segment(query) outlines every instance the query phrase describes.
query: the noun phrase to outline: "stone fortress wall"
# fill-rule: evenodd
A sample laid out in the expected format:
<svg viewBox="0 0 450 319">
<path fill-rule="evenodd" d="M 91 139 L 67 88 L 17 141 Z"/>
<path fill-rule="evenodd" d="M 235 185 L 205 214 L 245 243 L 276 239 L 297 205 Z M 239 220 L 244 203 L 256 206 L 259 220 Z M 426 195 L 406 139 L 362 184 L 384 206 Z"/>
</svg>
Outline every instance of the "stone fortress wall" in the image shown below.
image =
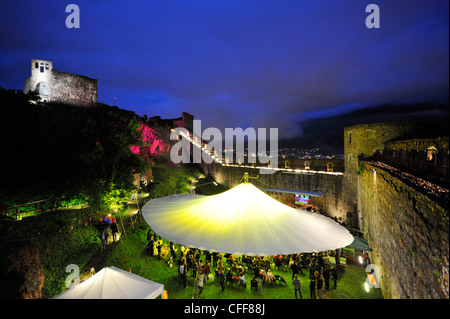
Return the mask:
<svg viewBox="0 0 450 319">
<path fill-rule="evenodd" d="M 438 172 L 448 172 L 448 137 L 428 138 L 410 138 L 424 132 L 423 123 L 388 122 L 382 123 L 358 125 L 345 128 L 344 137 L 345 170 L 342 187 L 356 205 L 359 228 L 363 233 L 373 250 L 371 254 L 372 262 L 380 267 L 380 284 L 384 298 L 449 298 L 449 277 L 448 273 L 449 259 L 449 242 L 448 191 L 438 185 L 428 182 L 435 179 Z M 439 180 L 448 185 L 448 173 Z M 428 154 L 429 149 L 435 151 L 432 155 Z M 415 153 L 414 157 L 404 155 Z"/>
<path fill-rule="evenodd" d="M 364 163 L 359 179 L 358 196 L 358 209 L 361 215 L 361 229 L 373 250 L 371 255 L 372 263 L 378 266 L 380 270 L 379 280 L 384 298 L 406 299 L 415 298 L 449 298 L 449 225 L 448 206 L 433 199 L 414 187 L 385 170 L 369 163 Z"/>
<path fill-rule="evenodd" d="M 36 91 L 40 97 L 42 102 L 60 102 L 70 104 L 85 106 L 96 105 L 98 100 L 98 84 L 96 79 L 92 79 L 85 76 L 62 72 L 55 70 L 51 61 L 31 59 L 31 76 L 27 78 L 24 89 L 24 93 L 31 91 Z"/>
<path fill-rule="evenodd" d="M 262 189 L 289 189 L 295 191 L 302 191 L 322 194 L 319 196 L 314 196 L 310 197 L 310 204 L 322 212 L 331 217 L 336 217 L 342 221 L 346 221 L 347 208 L 345 200 L 341 200 L 342 192 L 342 174 L 327 174 L 324 172 L 298 173 L 294 172 L 278 171 L 273 174 L 260 174 L 259 169 L 248 167 L 235 167 L 217 164 L 211 164 L 201 163 L 205 173 L 210 175 L 218 183 L 226 187 L 231 188 L 237 186 L 246 172 L 251 177 L 258 177 L 259 181 L 249 180 L 256 186 Z M 267 194 L 289 206 L 294 206 L 295 193 L 288 193 L 281 191 L 271 191 Z"/>
</svg>

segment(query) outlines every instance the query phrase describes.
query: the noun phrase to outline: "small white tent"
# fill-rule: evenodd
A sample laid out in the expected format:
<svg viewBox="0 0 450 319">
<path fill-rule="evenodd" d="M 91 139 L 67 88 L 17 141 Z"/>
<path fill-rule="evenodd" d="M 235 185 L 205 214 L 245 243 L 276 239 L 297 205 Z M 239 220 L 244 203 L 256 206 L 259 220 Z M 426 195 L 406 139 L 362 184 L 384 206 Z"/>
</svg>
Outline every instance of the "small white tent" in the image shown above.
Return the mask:
<svg viewBox="0 0 450 319">
<path fill-rule="evenodd" d="M 186 246 L 200 249 L 240 255 L 261 255 L 261 256 L 325 251 L 344 247 L 352 243 L 353 237 L 349 231 L 331 219 L 320 214 L 308 212 L 292 208 L 272 198 L 250 183 L 242 183 L 228 191 L 212 196 L 205 196 L 186 194 L 168 196 L 152 200 L 146 203 L 142 210 L 144 219 L 157 234 L 166 239 Z"/>
<path fill-rule="evenodd" d="M 88 279 L 82 282 L 54 297 L 53 299 L 154 299 L 158 296 L 163 294 L 164 288 L 163 284 L 157 283 L 137 275 L 112 266 L 106 267 Z"/>
</svg>

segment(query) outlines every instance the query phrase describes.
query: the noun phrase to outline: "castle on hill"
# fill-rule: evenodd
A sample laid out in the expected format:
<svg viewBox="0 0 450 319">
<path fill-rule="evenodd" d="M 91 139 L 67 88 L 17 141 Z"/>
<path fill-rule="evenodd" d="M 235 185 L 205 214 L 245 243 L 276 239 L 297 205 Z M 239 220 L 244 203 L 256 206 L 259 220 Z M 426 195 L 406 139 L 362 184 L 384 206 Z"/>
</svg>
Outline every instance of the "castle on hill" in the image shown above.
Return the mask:
<svg viewBox="0 0 450 319">
<path fill-rule="evenodd" d="M 24 94 L 35 90 L 43 102 L 59 102 L 76 105 L 87 106 L 96 105 L 98 100 L 98 81 L 85 76 L 58 71 L 54 69 L 52 61 L 41 60 L 37 59 L 31 59 L 31 76 L 27 78 L 25 83 Z"/>
</svg>

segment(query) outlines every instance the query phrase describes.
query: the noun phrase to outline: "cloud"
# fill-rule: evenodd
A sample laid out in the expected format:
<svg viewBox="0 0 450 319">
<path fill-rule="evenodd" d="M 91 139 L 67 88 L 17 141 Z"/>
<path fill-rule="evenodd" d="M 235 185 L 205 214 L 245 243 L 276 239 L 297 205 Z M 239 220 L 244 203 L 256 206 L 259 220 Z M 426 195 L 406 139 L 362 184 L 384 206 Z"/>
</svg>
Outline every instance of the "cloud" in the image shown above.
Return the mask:
<svg viewBox="0 0 450 319">
<path fill-rule="evenodd" d="M 0 62 L 0 86 L 22 89 L 28 73 L 29 60 L 35 57 L 52 60 L 57 70 L 86 75 L 99 80 L 99 100 L 112 105 L 117 95 L 118 106 L 134 110 L 138 114 L 159 115 L 167 118 L 179 116 L 185 111 L 204 121 L 205 125 L 219 128 L 244 126 L 261 127 L 278 127 L 282 135 L 288 137 L 301 133 L 297 123 L 306 118 L 315 118 L 350 108 L 398 102 L 417 102 L 429 100 L 448 100 L 448 1 L 431 1 L 416 3 L 397 1 L 380 1 L 381 28 L 376 30 L 365 28 L 365 4 L 358 1 L 213 1 L 90 1 L 80 0 L 81 28 L 76 30 L 65 28 L 65 4 L 58 1 L 29 3 L 25 6 L 16 2 L 1 3 L 2 11 L 9 13 L 0 19 L 0 51 L 3 58 Z"/>
</svg>

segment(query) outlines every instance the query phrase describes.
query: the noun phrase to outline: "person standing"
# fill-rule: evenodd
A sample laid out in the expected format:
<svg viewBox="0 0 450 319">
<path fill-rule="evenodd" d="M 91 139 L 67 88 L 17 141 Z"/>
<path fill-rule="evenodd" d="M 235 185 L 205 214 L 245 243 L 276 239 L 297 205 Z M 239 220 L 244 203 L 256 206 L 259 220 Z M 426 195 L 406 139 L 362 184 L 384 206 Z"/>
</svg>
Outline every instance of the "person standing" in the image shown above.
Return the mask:
<svg viewBox="0 0 450 319">
<path fill-rule="evenodd" d="M 203 290 L 203 276 L 199 275 L 197 278 L 197 286 L 199 291 L 198 294 L 201 294 Z"/>
<path fill-rule="evenodd" d="M 294 261 L 292 265 L 291 264 L 291 269 L 293 273 L 292 274 L 292 278 L 293 280 L 295 276 L 298 275 L 299 271 L 299 267 L 298 266 L 297 261 Z"/>
<path fill-rule="evenodd" d="M 153 238 L 153 236 L 151 236 L 147 246 L 147 250 L 150 256 L 154 256 L 153 247 L 154 243 Z"/>
<path fill-rule="evenodd" d="M 186 272 L 193 268 L 194 264 L 194 262 L 192 254 L 188 254 L 187 262 L 186 267 L 187 265 L 187 270 Z"/>
<path fill-rule="evenodd" d="M 246 281 L 245 276 L 243 271 L 242 271 L 239 276 L 239 278 L 240 286 L 246 288 Z"/>
<path fill-rule="evenodd" d="M 106 245 L 106 237 L 105 230 L 103 230 L 101 236 L 101 250 L 104 250 Z"/>
<path fill-rule="evenodd" d="M 296 274 L 293 281 L 294 288 L 295 294 L 295 298 L 298 299 L 297 296 L 297 292 L 299 293 L 300 297 L 300 299 L 303 299 L 301 291 L 301 283 L 299 279 L 298 280 L 298 275 Z"/>
<path fill-rule="evenodd" d="M 199 268 L 198 264 L 194 261 L 196 260 L 193 260 L 192 275 L 193 278 L 196 278 L 197 274 L 197 272 Z"/>
<path fill-rule="evenodd" d="M 334 266 L 331 271 L 332 277 L 334 281 L 334 289 L 337 289 L 337 281 L 338 275 L 336 266 Z"/>
<path fill-rule="evenodd" d="M 323 275 L 325 286 L 325 288 L 328 292 L 329 288 L 329 283 L 330 277 L 331 273 L 330 275 L 330 270 L 328 265 L 326 265 L 324 266 Z"/>
<path fill-rule="evenodd" d="M 312 275 L 310 278 L 310 283 L 309 287 L 310 289 L 310 293 L 311 299 L 316 299 L 316 295 L 315 293 L 316 283 L 315 279 Z"/>
<path fill-rule="evenodd" d="M 187 288 L 187 275 L 185 270 L 183 273 L 183 280 L 182 278 L 183 283 L 183 287 L 186 288 Z"/>
<path fill-rule="evenodd" d="M 213 252 L 212 254 L 213 258 L 213 267 L 217 267 L 218 254 L 217 252 Z"/>
<path fill-rule="evenodd" d="M 206 283 L 209 278 L 209 274 L 210 276 L 211 270 L 210 262 L 211 261 L 207 260 L 204 266 L 203 266 L 201 271 L 204 276 L 204 280 Z"/>
<path fill-rule="evenodd" d="M 317 292 L 319 299 L 322 299 L 322 294 L 323 280 L 321 276 L 319 276 L 317 280 Z"/>
<path fill-rule="evenodd" d="M 184 263 L 180 263 L 179 268 L 179 275 L 180 283 L 181 285 L 183 281 L 184 271 L 185 271 L 184 268 L 185 268 Z"/>
<path fill-rule="evenodd" d="M 170 255 L 173 257 L 174 261 L 176 259 L 175 248 L 173 243 L 171 241 L 169 244 L 170 251 Z"/>
<path fill-rule="evenodd" d="M 158 256 L 158 260 L 159 260 L 163 259 L 161 257 L 162 241 L 160 241 L 162 240 L 158 241 L 157 246 Z"/>
<path fill-rule="evenodd" d="M 219 282 L 222 288 L 222 293 L 225 289 L 225 276 L 222 270 L 223 269 L 219 269 Z"/>
</svg>

